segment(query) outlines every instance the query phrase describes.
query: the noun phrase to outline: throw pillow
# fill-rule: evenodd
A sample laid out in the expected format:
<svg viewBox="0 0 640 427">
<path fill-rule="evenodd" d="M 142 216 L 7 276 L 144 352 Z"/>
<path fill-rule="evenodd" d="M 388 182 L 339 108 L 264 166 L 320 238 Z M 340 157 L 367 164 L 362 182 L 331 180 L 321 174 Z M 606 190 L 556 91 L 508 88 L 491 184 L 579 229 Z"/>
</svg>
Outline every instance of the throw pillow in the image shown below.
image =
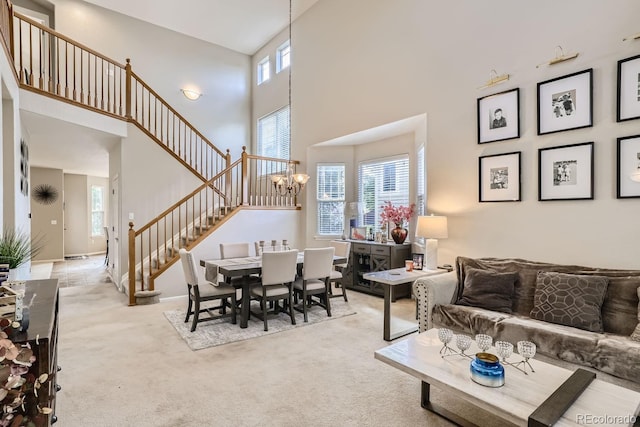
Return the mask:
<svg viewBox="0 0 640 427">
<path fill-rule="evenodd" d="M 466 268 L 462 294 L 455 304 L 482 308 L 507 313 L 512 313 L 512 300 L 514 293 L 515 282 L 518 278 L 518 272 L 509 272 L 501 273 L 479 269 L 471 268 Z"/>
<path fill-rule="evenodd" d="M 530 314 L 531 318 L 568 326 L 595 332 L 603 332 L 601 309 L 608 286 L 608 278 L 603 276 L 577 275 L 552 272 L 538 272 L 537 277 L 536 288 L 534 296 L 534 306 Z"/>
<path fill-rule="evenodd" d="M 639 301 L 638 308 L 638 324 L 635 329 L 633 333 L 631 335 L 631 339 L 636 341 L 640 341 L 640 303 Z M 637 292 L 639 300 L 640 300 L 640 286 L 637 290 Z"/>
</svg>

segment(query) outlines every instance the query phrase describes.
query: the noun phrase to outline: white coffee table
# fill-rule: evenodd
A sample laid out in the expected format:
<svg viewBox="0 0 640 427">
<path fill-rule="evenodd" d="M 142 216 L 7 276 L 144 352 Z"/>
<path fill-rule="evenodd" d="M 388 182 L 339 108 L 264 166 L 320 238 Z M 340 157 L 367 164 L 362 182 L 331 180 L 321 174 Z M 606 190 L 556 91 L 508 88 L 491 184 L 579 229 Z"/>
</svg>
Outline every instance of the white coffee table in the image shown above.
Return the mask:
<svg viewBox="0 0 640 427">
<path fill-rule="evenodd" d="M 397 268 L 395 269 L 367 273 L 363 275 L 364 279 L 376 282 L 382 284 L 384 289 L 384 315 L 383 338 L 386 341 L 391 341 L 402 336 L 412 333 L 418 330 L 417 324 L 411 322 L 407 328 L 408 322 L 404 322 L 405 328 L 395 333 L 391 334 L 391 326 L 392 318 L 391 313 L 392 287 L 408 283 L 412 283 L 418 278 L 440 274 L 447 272 L 446 270 L 414 270 L 409 272 L 404 268 Z"/>
<path fill-rule="evenodd" d="M 438 351 L 443 347 L 437 336 L 435 328 L 375 351 L 375 358 L 414 376 L 422 381 L 422 406 L 447 418 L 460 425 L 475 425 L 431 403 L 429 399 L 430 385 L 435 386 L 516 425 L 527 425 L 529 416 L 574 372 L 534 359 L 530 360 L 535 372 L 527 375 L 510 366 L 505 366 L 505 385 L 498 388 L 491 388 L 474 383 L 470 378 L 470 359 L 460 356 L 449 356 L 443 359 Z M 592 424 L 598 419 L 597 425 L 633 425 L 640 406 L 640 393 L 602 381 L 595 378 L 558 421 L 554 426 L 571 426 Z M 479 351 L 474 342 L 467 353 L 472 355 Z M 512 358 L 515 362 L 519 357 L 515 353 Z M 493 348 L 488 352 L 496 352 Z"/>
</svg>

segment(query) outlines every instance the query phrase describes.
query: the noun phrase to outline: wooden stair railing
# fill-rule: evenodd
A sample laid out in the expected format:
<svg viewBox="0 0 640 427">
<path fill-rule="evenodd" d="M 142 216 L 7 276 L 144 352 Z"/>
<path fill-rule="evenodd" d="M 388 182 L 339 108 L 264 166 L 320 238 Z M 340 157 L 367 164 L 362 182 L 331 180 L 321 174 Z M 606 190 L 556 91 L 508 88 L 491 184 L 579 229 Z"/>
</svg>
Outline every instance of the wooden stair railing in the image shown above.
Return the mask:
<svg viewBox="0 0 640 427">
<path fill-rule="evenodd" d="M 183 247 L 190 249 L 204 239 L 241 208 L 261 208 L 298 209 L 295 196 L 290 194 L 282 195 L 275 190 L 272 184 L 271 175 L 282 174 L 290 164 L 299 163 L 284 160 L 248 155 L 243 147 L 242 157 L 222 171 L 139 229 L 135 231 L 133 223 L 129 223 L 128 255 L 129 259 L 128 285 L 129 305 L 136 305 L 135 292 L 140 291 L 155 291 L 155 279 L 179 259 L 178 250 Z"/>
<path fill-rule="evenodd" d="M 13 49 L 14 70 L 21 88 L 116 118 L 133 123 L 201 180 L 205 183 L 230 164 L 226 155 L 211 142 L 132 71 L 129 58 L 125 65 L 107 57 L 15 11 L 12 20 L 4 19 L 11 9 L 7 0 L 2 0 L 0 11 L 0 33 L 6 46 Z M 15 30 L 5 31 L 8 25 Z M 7 45 L 7 31 L 11 39 Z"/>
<path fill-rule="evenodd" d="M 131 105 L 131 111 L 126 114 L 140 129 L 176 156 L 184 161 L 188 167 L 198 175 L 205 178 L 205 181 L 210 179 L 228 166 L 225 155 L 141 79 L 135 73 L 131 72 L 130 79 L 126 80 L 131 82 L 131 102 L 126 105 Z M 127 69 L 130 69 L 129 59 L 127 59 Z"/>
</svg>

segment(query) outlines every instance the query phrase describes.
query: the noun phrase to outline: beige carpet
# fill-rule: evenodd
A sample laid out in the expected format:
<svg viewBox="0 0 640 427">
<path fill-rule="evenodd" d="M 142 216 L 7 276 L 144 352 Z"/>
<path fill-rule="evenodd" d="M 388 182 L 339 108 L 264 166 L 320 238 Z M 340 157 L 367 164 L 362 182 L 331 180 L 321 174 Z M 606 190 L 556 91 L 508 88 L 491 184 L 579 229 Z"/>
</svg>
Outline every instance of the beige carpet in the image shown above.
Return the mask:
<svg viewBox="0 0 640 427">
<path fill-rule="evenodd" d="M 317 306 L 308 309 L 308 322 L 304 322 L 303 314 L 295 311 L 296 325 L 292 324 L 287 312 L 279 312 L 278 314 L 268 313 L 267 317 L 268 325 L 268 331 L 264 331 L 264 323 L 252 316 L 247 328 L 239 328 L 240 316 L 238 312 L 237 324 L 233 325 L 228 317 L 199 323 L 195 331 L 191 332 L 192 321 L 193 315 L 185 324 L 186 309 L 180 309 L 165 311 L 164 315 L 191 350 L 197 350 L 243 340 L 256 338 L 325 321 L 337 319 L 346 316 L 356 314 L 345 301 L 341 300 L 331 304 L 332 317 L 328 317 L 325 309 Z M 253 303 L 252 310 L 259 312 L 260 308 L 257 303 Z M 202 318 L 208 317 L 207 313 L 202 313 Z"/>
<path fill-rule="evenodd" d="M 57 427 L 110 427 L 290 426 L 447 426 L 452 424 L 420 408 L 420 381 L 373 358 L 374 351 L 389 344 L 382 339 L 382 299 L 355 292 L 349 293 L 349 304 L 357 314 L 332 321 L 327 321 L 262 337 L 192 352 L 164 317 L 163 311 L 185 308 L 185 300 L 177 300 L 147 306 L 127 307 L 126 296 L 117 292 L 112 283 L 61 289 L 58 363 L 63 367 L 56 380 L 62 387 L 56 398 Z M 471 418 L 480 425 L 500 425 L 466 404 L 456 401 L 438 390 L 433 390 L 433 400 Z M 410 321 L 415 313 L 412 300 L 403 299 L 393 304 L 394 313 Z"/>
</svg>

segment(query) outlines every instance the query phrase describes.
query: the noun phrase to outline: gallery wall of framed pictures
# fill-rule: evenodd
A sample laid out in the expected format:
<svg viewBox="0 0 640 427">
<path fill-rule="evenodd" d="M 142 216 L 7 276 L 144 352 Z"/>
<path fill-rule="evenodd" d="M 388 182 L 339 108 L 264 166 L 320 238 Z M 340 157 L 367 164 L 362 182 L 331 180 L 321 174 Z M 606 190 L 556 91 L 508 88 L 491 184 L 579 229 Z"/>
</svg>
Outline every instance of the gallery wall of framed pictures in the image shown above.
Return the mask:
<svg viewBox="0 0 640 427">
<path fill-rule="evenodd" d="M 538 149 L 538 201 L 594 200 L 594 142 L 573 142 L 564 138 L 553 146 Z M 594 82 L 594 69 L 588 69 L 563 75 L 537 83 L 537 135 L 547 135 L 594 126 L 593 104 Z M 520 87 L 477 98 L 477 144 L 484 144 L 519 139 L 521 110 L 520 101 Z M 504 153 L 479 156 L 478 173 L 479 202 L 521 202 L 522 179 L 527 180 L 521 173 L 521 160 L 526 154 L 518 150 Z M 640 55 L 617 61 L 616 122 L 640 119 Z M 629 198 L 640 198 L 640 135 L 617 137 L 616 197 L 620 199 Z"/>
</svg>

